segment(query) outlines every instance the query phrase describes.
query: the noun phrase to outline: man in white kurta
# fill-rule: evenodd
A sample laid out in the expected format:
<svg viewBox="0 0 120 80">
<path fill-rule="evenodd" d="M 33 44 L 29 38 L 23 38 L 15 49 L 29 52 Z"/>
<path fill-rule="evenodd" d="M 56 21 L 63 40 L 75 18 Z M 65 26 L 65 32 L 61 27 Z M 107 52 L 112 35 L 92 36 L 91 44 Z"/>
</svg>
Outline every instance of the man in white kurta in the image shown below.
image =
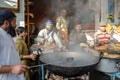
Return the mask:
<svg viewBox="0 0 120 80">
<path fill-rule="evenodd" d="M 49 46 L 51 43 L 55 41 L 55 42 L 59 48 L 63 48 L 63 46 L 60 40 L 54 30 L 52 26 L 53 26 L 52 22 L 49 20 L 45 23 L 46 27 L 46 28 L 41 30 L 38 34 L 37 38 L 39 43 L 43 43 L 45 46 Z"/>
<path fill-rule="evenodd" d="M 12 40 L 10 33 L 9 35 L 7 31 L 10 27 L 11 26 L 14 30 L 16 26 L 16 15 L 12 12 L 9 10 L 0 10 L 0 80 L 24 80 L 24 75 L 22 73 L 28 69 L 28 67 L 24 65 L 23 66 L 20 62 L 20 59 L 14 43 L 13 38 Z"/>
<path fill-rule="evenodd" d="M 0 29 L 0 65 L 11 65 L 20 64 L 19 56 L 17 51 L 15 47 L 15 45 L 11 37 L 6 31 L 1 28 Z M 0 80 L 24 80 L 23 74 L 19 75 L 17 75 L 8 73 L 6 74 L 0 74 Z"/>
</svg>

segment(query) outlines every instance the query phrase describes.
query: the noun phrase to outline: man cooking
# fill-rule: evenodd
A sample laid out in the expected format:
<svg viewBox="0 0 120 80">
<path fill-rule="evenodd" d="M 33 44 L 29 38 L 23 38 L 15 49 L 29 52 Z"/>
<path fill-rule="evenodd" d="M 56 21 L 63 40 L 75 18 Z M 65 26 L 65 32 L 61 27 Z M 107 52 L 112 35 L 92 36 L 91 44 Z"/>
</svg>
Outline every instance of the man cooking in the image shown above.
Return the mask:
<svg viewBox="0 0 120 80">
<path fill-rule="evenodd" d="M 52 21 L 51 20 L 47 20 L 45 23 L 45 29 L 40 30 L 40 32 L 38 34 L 37 39 L 39 43 L 44 45 L 44 47 L 50 48 L 54 48 L 57 46 L 53 44 L 55 43 L 56 44 L 58 44 L 56 45 L 61 49 L 59 50 L 64 50 L 65 49 L 60 40 L 56 34 L 54 30 Z"/>
</svg>

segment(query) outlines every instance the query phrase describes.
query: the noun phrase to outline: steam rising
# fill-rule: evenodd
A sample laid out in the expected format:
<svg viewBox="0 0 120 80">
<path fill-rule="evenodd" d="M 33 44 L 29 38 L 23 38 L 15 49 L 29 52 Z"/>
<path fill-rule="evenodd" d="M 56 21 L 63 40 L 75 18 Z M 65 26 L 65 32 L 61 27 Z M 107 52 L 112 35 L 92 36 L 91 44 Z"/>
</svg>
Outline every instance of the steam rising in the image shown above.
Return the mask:
<svg viewBox="0 0 120 80">
<path fill-rule="evenodd" d="M 56 18 L 59 14 L 58 14 L 61 9 L 66 9 L 68 14 L 67 13 L 67 17 L 70 19 L 68 20 L 72 20 L 73 24 L 76 23 L 81 23 L 84 27 L 93 25 L 94 23 L 95 17 L 94 19 L 95 12 L 94 11 L 90 9 L 90 7 L 89 3 L 90 5 L 89 1 L 91 0 L 53 0 L 55 1 L 51 1 L 51 6 L 49 10 L 49 14 L 50 13 L 52 18 L 55 20 Z M 94 6 L 95 6 L 95 4 L 91 4 Z M 72 24 L 71 22 L 70 24 Z"/>
</svg>

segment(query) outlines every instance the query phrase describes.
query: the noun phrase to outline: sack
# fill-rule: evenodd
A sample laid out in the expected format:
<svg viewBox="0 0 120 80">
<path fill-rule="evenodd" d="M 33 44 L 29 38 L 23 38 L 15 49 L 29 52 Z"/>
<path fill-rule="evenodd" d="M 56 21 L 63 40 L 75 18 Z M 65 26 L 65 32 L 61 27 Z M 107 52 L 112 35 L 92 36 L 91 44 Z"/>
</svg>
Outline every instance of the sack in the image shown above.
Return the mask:
<svg viewBox="0 0 120 80">
<path fill-rule="evenodd" d="M 108 53 L 111 54 L 119 54 L 120 56 L 120 44 L 116 43 L 111 44 L 108 48 Z"/>
</svg>

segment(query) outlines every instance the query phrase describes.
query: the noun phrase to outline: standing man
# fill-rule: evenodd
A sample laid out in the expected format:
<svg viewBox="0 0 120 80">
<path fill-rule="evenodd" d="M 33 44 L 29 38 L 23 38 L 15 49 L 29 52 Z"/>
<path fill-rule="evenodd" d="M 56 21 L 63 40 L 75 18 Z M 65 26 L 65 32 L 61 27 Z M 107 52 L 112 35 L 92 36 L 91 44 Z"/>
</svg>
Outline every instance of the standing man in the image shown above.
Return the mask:
<svg viewBox="0 0 120 80">
<path fill-rule="evenodd" d="M 55 47 L 57 43 L 57 46 L 61 49 L 59 50 L 64 50 L 64 47 L 61 42 L 54 30 L 52 21 L 51 20 L 47 20 L 45 23 L 45 29 L 40 30 L 40 32 L 38 34 L 37 38 L 39 42 L 40 43 L 41 43 L 46 46 L 46 47 L 51 46 L 55 43 Z"/>
<path fill-rule="evenodd" d="M 66 18 L 67 11 L 64 9 L 60 11 L 60 15 L 57 17 L 56 21 L 56 25 L 57 33 L 62 42 L 62 45 L 63 43 L 65 47 L 66 46 L 68 42 L 68 20 Z"/>
<path fill-rule="evenodd" d="M 7 33 L 8 28 L 11 26 L 15 29 L 16 27 L 16 15 L 12 12 L 8 10 L 0 10 L 0 80 L 24 80 L 24 75 L 20 73 L 23 73 L 28 67 L 24 65 L 21 64 L 20 61 L 19 55 L 17 51 L 13 40 L 10 35 L 10 34 Z"/>
</svg>

